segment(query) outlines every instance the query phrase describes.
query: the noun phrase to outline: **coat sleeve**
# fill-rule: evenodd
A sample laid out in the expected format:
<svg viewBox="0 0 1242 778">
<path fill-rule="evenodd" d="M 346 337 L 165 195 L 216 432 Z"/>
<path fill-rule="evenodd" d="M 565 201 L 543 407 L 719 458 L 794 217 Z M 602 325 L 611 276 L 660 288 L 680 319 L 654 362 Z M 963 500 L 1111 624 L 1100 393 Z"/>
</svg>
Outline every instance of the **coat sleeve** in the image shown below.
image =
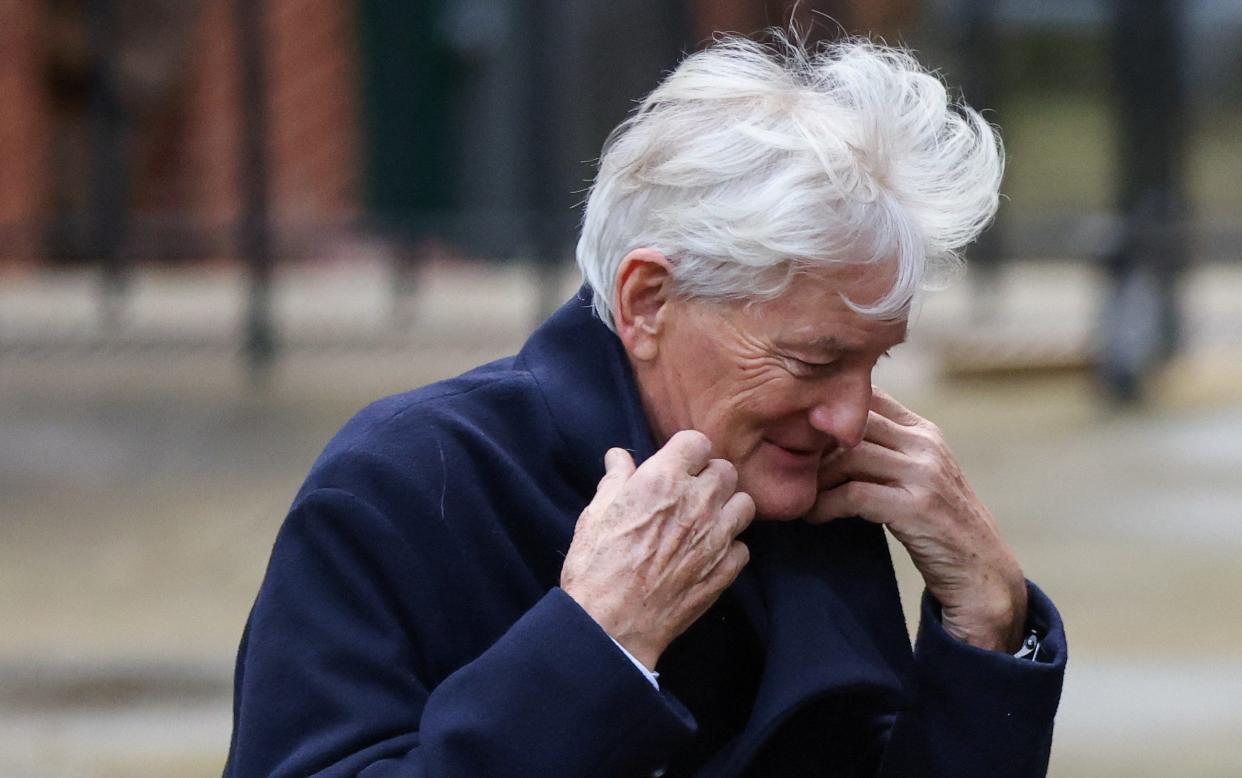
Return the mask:
<svg viewBox="0 0 1242 778">
<path fill-rule="evenodd" d="M 564 591 L 551 589 L 477 657 L 441 677 L 423 647 L 452 637 L 434 635 L 442 622 L 428 591 L 434 566 L 421 564 L 416 550 L 382 513 L 346 491 L 320 488 L 299 499 L 282 528 L 241 644 L 235 680 L 234 730 L 226 776 L 360 775 L 365 776 L 597 776 L 646 774 L 666 760 L 670 750 L 695 729 L 692 717 L 675 699 L 654 689 L 611 642 L 606 634 Z"/>
<path fill-rule="evenodd" d="M 1028 623 L 1043 636 L 1038 662 L 973 647 L 950 636 L 941 626 L 940 607 L 930 595 L 924 594 L 919 633 L 915 647 L 913 705 L 896 716 L 885 748 L 880 777 L 963 778 L 1001 776 L 1032 778 L 1046 775 L 1052 740 L 1054 719 L 1060 697 L 1067 657 L 1064 629 L 1054 605 L 1035 585 L 1028 582 L 1029 604 Z"/>
</svg>

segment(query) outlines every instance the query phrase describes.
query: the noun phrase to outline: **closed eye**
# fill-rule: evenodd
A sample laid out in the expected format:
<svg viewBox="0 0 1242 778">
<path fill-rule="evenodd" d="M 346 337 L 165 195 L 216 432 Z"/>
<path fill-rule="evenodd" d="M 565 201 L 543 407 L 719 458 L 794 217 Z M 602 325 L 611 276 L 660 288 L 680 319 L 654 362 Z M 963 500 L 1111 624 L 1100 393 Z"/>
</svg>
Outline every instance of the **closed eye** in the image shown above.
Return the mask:
<svg viewBox="0 0 1242 778">
<path fill-rule="evenodd" d="M 839 366 L 841 359 L 837 358 L 821 362 L 808 360 L 792 356 L 787 356 L 788 361 L 792 364 L 795 372 L 802 376 L 820 375 L 830 372 Z M 876 360 L 892 357 L 891 349 L 887 349 Z"/>
<path fill-rule="evenodd" d="M 788 359 L 797 374 L 804 375 L 822 374 L 834 368 L 838 364 L 837 360 L 832 360 L 824 362 L 820 362 L 810 361 L 790 356 Z"/>
<path fill-rule="evenodd" d="M 821 369 L 829 367 L 837 363 L 835 361 L 821 362 L 815 362 L 794 358 L 794 360 L 804 367 L 812 369 Z"/>
</svg>

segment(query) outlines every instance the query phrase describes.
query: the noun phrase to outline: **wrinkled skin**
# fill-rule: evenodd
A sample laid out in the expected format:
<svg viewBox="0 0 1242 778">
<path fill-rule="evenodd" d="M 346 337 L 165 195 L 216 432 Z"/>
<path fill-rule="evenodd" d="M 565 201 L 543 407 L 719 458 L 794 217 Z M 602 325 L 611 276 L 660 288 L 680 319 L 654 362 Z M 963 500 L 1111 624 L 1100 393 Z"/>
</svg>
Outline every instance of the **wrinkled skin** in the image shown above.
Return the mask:
<svg viewBox="0 0 1242 778">
<path fill-rule="evenodd" d="M 706 437 L 695 431 L 677 432 L 662 449 L 636 469 L 628 452 L 614 448 L 605 455 L 606 472 L 594 498 L 581 515 L 562 572 L 561 585 L 613 638 L 650 669 L 673 640 L 695 622 L 733 581 L 749 559 L 747 547 L 736 539 L 754 517 L 754 503 L 747 494 L 736 492 L 737 472 L 726 460 L 710 458 L 711 446 Z"/>
<path fill-rule="evenodd" d="M 712 441 L 714 454 L 733 463 L 738 468 L 740 487 L 754 497 L 760 519 L 785 520 L 804 516 L 817 499 L 820 462 L 860 443 L 867 423 L 871 391 L 871 373 L 878 360 L 906 337 L 906 322 L 858 315 L 837 292 L 842 292 L 858 303 L 870 303 L 889 290 L 889 274 L 872 266 L 845 266 L 800 277 L 782 297 L 748 305 L 741 302 L 669 299 L 642 324 L 659 328 L 654 338 L 638 329 L 633 340 L 636 351 L 656 350 L 652 359 L 632 359 L 643 400 L 659 440 L 680 429 L 699 429 Z"/>
<path fill-rule="evenodd" d="M 1012 649 L 1020 639 L 1027 609 L 1023 574 L 991 515 L 969 486 L 938 429 L 872 386 L 871 375 L 877 362 L 905 338 L 907 321 L 859 315 L 845 300 L 865 306 L 883 297 L 892 283 L 891 268 L 872 265 L 833 266 L 805 274 L 777 299 L 751 303 L 689 299 L 674 294 L 670 262 L 657 252 L 642 248 L 628 255 L 619 270 L 614 309 L 618 335 L 626 348 L 655 439 L 665 446 L 637 471 L 610 452 L 608 471 L 591 505 L 582 513 L 561 584 L 613 637 L 650 668 L 671 641 L 699 617 L 734 579 L 746 560 L 737 536 L 755 513 L 755 519 L 824 522 L 853 514 L 886 525 L 907 550 L 931 593 L 942 604 L 944 627 L 957 638 L 985 649 Z M 687 457 L 686 445 L 706 446 L 700 456 Z M 685 429 L 700 432 L 694 444 L 684 442 Z M 696 470 L 669 465 L 702 459 Z"/>
<path fill-rule="evenodd" d="M 942 624 L 950 634 L 973 645 L 994 650 L 1014 650 L 1021 640 L 1027 606 L 1025 580 L 1017 560 L 999 533 L 995 520 L 968 483 L 937 426 L 910 411 L 875 387 L 864 441 L 823 464 L 820 471 L 822 492 L 806 520 L 818 523 L 851 515 L 884 524 L 906 549 L 932 595 L 942 604 Z"/>
</svg>

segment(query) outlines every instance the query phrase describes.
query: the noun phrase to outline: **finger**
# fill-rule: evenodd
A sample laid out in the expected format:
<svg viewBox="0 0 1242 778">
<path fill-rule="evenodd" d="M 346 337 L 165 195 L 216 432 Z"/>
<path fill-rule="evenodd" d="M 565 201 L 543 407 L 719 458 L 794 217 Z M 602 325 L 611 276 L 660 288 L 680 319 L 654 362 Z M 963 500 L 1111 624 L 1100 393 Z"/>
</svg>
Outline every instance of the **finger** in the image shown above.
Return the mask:
<svg viewBox="0 0 1242 778">
<path fill-rule="evenodd" d="M 727 534 L 729 540 L 734 539 L 750 525 L 756 514 L 756 507 L 753 499 L 747 492 L 736 492 L 730 497 L 721 510 L 719 524 Z"/>
<path fill-rule="evenodd" d="M 709 485 L 712 489 L 713 494 L 719 503 L 725 502 L 736 490 L 738 476 L 736 469 L 732 463 L 723 459 L 711 459 L 698 475 L 698 479 Z"/>
<path fill-rule="evenodd" d="M 911 435 L 909 427 L 899 424 L 891 419 L 871 409 L 864 434 L 864 441 L 869 441 L 889 449 L 897 451 L 903 450 L 911 443 Z"/>
<path fill-rule="evenodd" d="M 706 570 L 702 580 L 704 586 L 715 596 L 731 585 L 749 561 L 750 557 L 749 547 L 741 541 L 734 540 L 729 545 L 715 565 Z"/>
<path fill-rule="evenodd" d="M 835 519 L 856 516 L 875 523 L 888 524 L 899 517 L 900 498 L 904 491 L 896 487 L 860 481 L 850 481 L 835 488 L 821 492 L 806 521 L 813 524 L 824 523 Z"/>
<path fill-rule="evenodd" d="M 903 426 L 913 426 L 921 422 L 922 418 L 908 409 L 883 390 L 873 385 L 871 409 L 883 416 Z"/>
<path fill-rule="evenodd" d="M 592 503 L 599 505 L 608 505 L 614 500 L 621 489 L 635 472 L 635 465 L 632 457 L 629 452 L 624 449 L 614 447 L 607 451 L 604 458 L 605 472 L 598 485 Z"/>
<path fill-rule="evenodd" d="M 722 593 L 735 581 L 750 559 L 749 550 L 745 544 L 739 541 L 734 541 L 716 565 L 704 571 L 702 575 L 683 598 L 683 603 L 691 603 L 691 621 L 697 621 L 719 598 Z"/>
<path fill-rule="evenodd" d="M 744 543 L 736 540 L 730 544 L 728 551 L 716 569 L 724 579 L 721 590 L 728 587 L 737 577 L 749 561 L 750 557 L 749 547 Z"/>
<path fill-rule="evenodd" d="M 711 443 L 707 436 L 695 430 L 683 430 L 674 434 L 653 458 L 672 460 L 678 470 L 693 475 L 698 475 L 709 462 L 711 451 Z"/>
<path fill-rule="evenodd" d="M 907 455 L 876 443 L 864 440 L 862 443 L 821 466 L 819 474 L 820 489 L 831 488 L 848 481 L 861 481 L 883 484 L 890 484 L 899 482 L 910 475 L 912 463 Z"/>
<path fill-rule="evenodd" d="M 625 448 L 613 447 L 606 452 L 604 461 L 606 476 L 618 475 L 626 479 L 633 474 L 636 468 L 632 455 Z"/>
<path fill-rule="evenodd" d="M 736 492 L 731 495 L 718 512 L 709 512 L 694 530 L 693 546 L 698 546 L 706 558 L 704 575 L 719 563 L 726 554 L 738 535 L 750 524 L 755 514 L 755 505 L 753 500 L 746 492 Z"/>
</svg>

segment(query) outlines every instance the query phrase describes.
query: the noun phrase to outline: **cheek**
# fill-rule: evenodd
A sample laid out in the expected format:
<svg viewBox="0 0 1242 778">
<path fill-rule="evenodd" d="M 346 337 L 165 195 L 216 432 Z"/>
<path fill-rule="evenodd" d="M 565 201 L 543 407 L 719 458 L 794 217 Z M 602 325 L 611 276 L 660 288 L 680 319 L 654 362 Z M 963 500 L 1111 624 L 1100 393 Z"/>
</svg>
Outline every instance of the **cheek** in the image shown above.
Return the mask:
<svg viewBox="0 0 1242 778">
<path fill-rule="evenodd" d="M 710 419 L 710 424 L 722 438 L 720 451 L 740 465 L 738 458 L 748 456 L 769 433 L 785 426 L 803 413 L 797 392 L 777 374 L 766 371 L 762 375 L 756 374 L 747 381 L 726 386 L 714 399 L 713 405 L 706 417 Z"/>
<path fill-rule="evenodd" d="M 800 384 L 783 370 L 766 370 L 760 375 L 756 375 L 753 380 L 739 387 L 732 397 L 732 404 L 739 416 L 748 420 L 751 425 L 760 426 L 784 423 L 808 409 Z"/>
</svg>

